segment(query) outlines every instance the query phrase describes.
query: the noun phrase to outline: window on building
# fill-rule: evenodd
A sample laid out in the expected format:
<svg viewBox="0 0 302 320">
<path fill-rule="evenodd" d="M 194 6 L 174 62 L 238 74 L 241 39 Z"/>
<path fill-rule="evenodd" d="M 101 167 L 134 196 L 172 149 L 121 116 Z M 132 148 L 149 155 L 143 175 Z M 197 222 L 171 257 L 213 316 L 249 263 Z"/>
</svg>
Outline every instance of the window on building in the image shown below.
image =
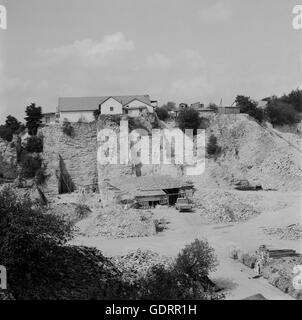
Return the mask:
<svg viewBox="0 0 302 320">
<path fill-rule="evenodd" d="M 110 111 L 113 111 L 114 109 L 115 108 L 111 106 L 110 109 Z"/>
</svg>

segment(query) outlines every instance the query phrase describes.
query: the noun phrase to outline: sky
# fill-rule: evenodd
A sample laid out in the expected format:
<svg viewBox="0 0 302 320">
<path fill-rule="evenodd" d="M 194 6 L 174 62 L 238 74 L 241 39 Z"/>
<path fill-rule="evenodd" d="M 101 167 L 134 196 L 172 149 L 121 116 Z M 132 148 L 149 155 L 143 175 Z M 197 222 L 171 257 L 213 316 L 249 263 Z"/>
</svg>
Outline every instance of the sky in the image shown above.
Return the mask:
<svg viewBox="0 0 302 320">
<path fill-rule="evenodd" d="M 0 4 L 7 7 L 7 30 L 0 30 L 0 124 L 10 113 L 23 122 L 25 107 L 32 102 L 42 106 L 44 112 L 56 111 L 59 96 L 87 96 L 147 94 L 161 104 L 169 101 L 193 103 L 199 101 L 205 104 L 210 102 L 231 104 L 237 94 L 247 95 L 257 100 L 273 94 L 280 95 L 302 86 L 302 30 L 294 30 L 292 23 L 294 16 L 292 11 L 298 0 L 256 0 L 252 1 L 232 0 L 28 0 L 0 0 Z"/>
</svg>

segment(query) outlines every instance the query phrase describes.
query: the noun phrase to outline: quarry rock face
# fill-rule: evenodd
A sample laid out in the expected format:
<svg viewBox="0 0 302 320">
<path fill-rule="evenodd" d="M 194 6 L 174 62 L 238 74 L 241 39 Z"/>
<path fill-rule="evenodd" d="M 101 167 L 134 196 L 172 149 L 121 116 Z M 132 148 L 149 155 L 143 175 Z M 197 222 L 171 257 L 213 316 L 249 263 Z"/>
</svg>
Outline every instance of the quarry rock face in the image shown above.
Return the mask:
<svg viewBox="0 0 302 320">
<path fill-rule="evenodd" d="M 200 186 L 227 187 L 231 187 L 236 179 L 247 179 L 250 183 L 262 185 L 263 189 L 296 190 L 302 186 L 301 151 L 293 145 L 290 141 L 273 131 L 258 124 L 257 122 L 243 114 L 236 115 L 220 115 L 215 117 L 211 122 L 207 132 L 207 138 L 213 133 L 217 138 L 217 143 L 222 149 L 222 153 L 215 161 L 211 159 L 207 159 L 204 174 L 197 179 Z"/>
<path fill-rule="evenodd" d="M 206 159 L 205 172 L 199 176 L 187 176 L 195 183 L 196 187 L 233 187 L 236 180 L 245 179 L 252 184 L 260 184 L 263 189 L 294 190 L 302 186 L 301 151 L 295 145 L 295 139 L 280 135 L 270 128 L 265 128 L 243 113 L 234 115 L 217 115 L 211 118 L 206 133 L 206 138 L 213 134 L 217 137 L 217 142 L 223 151 L 216 160 Z M 63 133 L 61 124 L 50 125 L 41 129 L 44 139 L 44 149 L 43 158 L 50 176 L 45 192 L 57 194 L 63 191 L 67 192 L 83 188 L 102 191 L 105 179 L 129 175 L 137 175 L 137 169 L 131 164 L 103 164 L 98 161 L 98 150 L 102 143 L 106 143 L 98 136 L 101 129 L 109 128 L 116 133 L 118 144 L 121 139 L 119 121 L 106 117 L 95 122 L 89 123 L 73 123 L 74 133 L 72 137 Z M 185 175 L 180 167 L 176 165 L 151 165 L 141 165 L 139 172 L 142 176 L 147 175 L 160 175 L 167 174 L 177 178 Z M 5 157 L 5 166 L 15 164 L 15 151 L 1 140 L 0 162 Z M 151 120 L 146 118 L 141 124 L 151 128 Z"/>
<path fill-rule="evenodd" d="M 8 142 L 0 138 L 0 177 L 2 176 L 3 178 L 8 179 L 13 179 L 17 177 L 17 152 L 14 141 L 10 142 Z"/>
<path fill-rule="evenodd" d="M 72 136 L 68 136 L 62 132 L 62 127 L 58 124 L 47 126 L 41 129 L 44 139 L 44 146 L 43 159 L 47 166 L 49 177 L 47 182 L 46 193 L 58 194 L 61 188 L 76 190 L 82 187 L 92 189 L 97 188 L 97 159 L 96 155 L 97 149 L 96 128 L 96 124 L 94 123 L 72 123 L 74 131 Z M 64 190 L 67 192 L 70 190 Z"/>
</svg>

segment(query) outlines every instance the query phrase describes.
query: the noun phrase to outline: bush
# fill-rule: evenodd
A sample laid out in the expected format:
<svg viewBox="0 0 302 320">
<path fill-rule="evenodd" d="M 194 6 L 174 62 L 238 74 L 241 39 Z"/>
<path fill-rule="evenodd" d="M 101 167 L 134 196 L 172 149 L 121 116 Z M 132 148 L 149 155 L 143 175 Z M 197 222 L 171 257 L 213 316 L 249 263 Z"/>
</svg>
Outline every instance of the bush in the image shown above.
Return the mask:
<svg viewBox="0 0 302 320">
<path fill-rule="evenodd" d="M 25 118 L 26 122 L 26 126 L 28 129 L 29 136 L 30 135 L 36 135 L 37 133 L 37 131 L 42 122 L 41 120 L 43 116 L 42 113 L 42 109 L 39 105 L 39 107 L 36 107 L 35 103 L 32 103 L 32 104 L 26 107 L 26 111 L 25 111 L 27 116 Z"/>
<path fill-rule="evenodd" d="M 206 146 L 207 155 L 212 156 L 218 155 L 221 151 L 221 147 L 218 146 L 217 142 L 217 138 L 213 135 L 212 134 L 209 138 L 209 140 Z"/>
<path fill-rule="evenodd" d="M 65 243 L 71 238 L 73 229 L 71 225 L 59 218 L 49 214 L 43 214 L 30 199 L 29 193 L 19 197 L 10 187 L 4 187 L 0 192 L 0 251 L 1 263 L 6 266 L 8 273 L 8 283 L 16 299 L 25 298 L 31 295 L 35 295 L 35 291 L 40 287 L 51 283 L 51 278 L 55 279 L 58 275 L 53 267 L 56 260 L 52 250 L 55 246 L 59 246 Z"/>
<path fill-rule="evenodd" d="M 203 241 L 196 238 L 192 243 L 188 245 L 179 253 L 175 263 L 175 267 L 177 271 L 185 274 L 189 276 L 196 281 L 204 282 L 204 278 L 208 276 L 210 271 L 214 271 L 217 266 L 217 259 L 214 253 L 214 249 L 210 247 L 207 241 Z"/>
<path fill-rule="evenodd" d="M 198 128 L 199 130 L 202 121 L 197 110 L 191 108 L 187 108 L 180 111 L 178 116 L 177 118 L 177 122 L 180 129 L 184 131 L 186 129 L 193 129 L 194 134 L 196 134 L 197 130 Z"/>
<path fill-rule="evenodd" d="M 214 284 L 209 280 L 208 275 L 210 271 L 214 271 L 217 265 L 217 260 L 213 250 L 206 241 L 195 239 L 195 241 L 184 248 L 179 254 L 174 263 L 168 265 L 158 264 L 152 266 L 148 271 L 142 280 L 138 282 L 138 291 L 140 299 L 151 299 L 186 300 L 194 299 L 198 300 L 215 299 L 220 299 L 224 296 L 214 292 Z"/>
<path fill-rule="evenodd" d="M 76 205 L 75 210 L 76 216 L 80 219 L 82 219 L 88 216 L 91 211 L 89 207 L 90 206 L 83 204 L 79 203 L 77 204 Z"/>
<path fill-rule="evenodd" d="M 156 109 L 156 113 L 159 119 L 163 121 L 165 121 L 169 118 L 169 114 L 167 109 L 164 107 L 160 107 Z"/>
<path fill-rule="evenodd" d="M 36 136 L 32 136 L 27 139 L 26 149 L 27 151 L 32 153 L 34 152 L 39 153 L 43 152 L 43 138 Z"/>
<path fill-rule="evenodd" d="M 299 113 L 295 110 L 294 106 L 291 105 L 281 101 L 279 99 L 275 99 L 271 101 L 270 101 L 266 109 L 266 114 L 269 121 L 274 125 L 291 125 L 297 123 L 301 121 L 301 117 Z"/>
<path fill-rule="evenodd" d="M 94 119 L 97 121 L 99 117 L 100 113 L 100 111 L 101 110 L 98 109 L 94 110 L 93 115 L 94 115 Z"/>
<path fill-rule="evenodd" d="M 142 281 L 140 285 L 141 289 L 139 290 L 140 294 L 139 299 L 150 300 L 206 300 L 206 294 L 201 284 L 188 276 L 186 274 L 177 272 L 174 268 L 166 269 L 164 265 L 159 264 L 150 268 L 145 277 Z"/>
<path fill-rule="evenodd" d="M 211 102 L 210 104 L 209 102 L 208 108 L 212 110 L 216 113 L 218 113 L 218 107 L 215 103 Z"/>
<path fill-rule="evenodd" d="M 245 113 L 249 115 L 255 119 L 260 122 L 262 122 L 264 118 L 264 114 L 262 109 L 258 108 L 257 107 L 257 103 L 249 97 L 244 96 L 240 95 L 237 95 L 235 101 L 238 106 L 240 106 L 240 113 Z"/>
<path fill-rule="evenodd" d="M 298 88 L 299 89 L 293 90 L 287 95 L 283 95 L 280 100 L 285 103 L 292 105 L 297 112 L 302 112 L 302 90 Z"/>
<path fill-rule="evenodd" d="M 38 157 L 34 157 L 31 155 L 23 152 L 23 153 L 21 156 L 21 176 L 26 179 L 30 179 L 35 177 L 37 175 L 36 174 L 41 167 L 42 163 L 41 159 Z"/>
<path fill-rule="evenodd" d="M 74 133 L 74 129 L 70 122 L 66 119 L 64 119 L 62 126 L 62 132 L 68 136 L 71 137 L 73 137 Z"/>
<path fill-rule="evenodd" d="M 0 137 L 5 140 L 9 142 L 12 141 L 13 135 L 13 133 L 11 129 L 6 127 L 7 126 L 1 125 L 0 128 Z"/>
<path fill-rule="evenodd" d="M 12 134 L 16 133 L 21 132 L 24 127 L 16 118 L 10 115 L 8 115 L 5 122 L 5 126 L 10 129 L 14 133 Z"/>
</svg>

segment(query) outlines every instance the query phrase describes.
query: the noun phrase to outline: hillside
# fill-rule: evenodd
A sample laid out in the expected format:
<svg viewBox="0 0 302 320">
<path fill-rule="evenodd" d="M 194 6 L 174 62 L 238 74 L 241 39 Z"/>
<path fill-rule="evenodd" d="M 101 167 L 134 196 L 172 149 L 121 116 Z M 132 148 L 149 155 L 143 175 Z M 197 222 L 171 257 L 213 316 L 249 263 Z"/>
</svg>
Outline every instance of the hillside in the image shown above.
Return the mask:
<svg viewBox="0 0 302 320">
<path fill-rule="evenodd" d="M 243 115 L 221 115 L 213 118 L 207 131 L 207 137 L 213 134 L 217 137 L 218 145 L 222 147 L 222 153 L 215 162 L 213 159 L 207 159 L 205 172 L 201 178 L 193 177 L 198 187 L 226 187 L 231 186 L 236 179 L 246 179 L 253 183 L 261 184 L 264 189 L 293 190 L 299 190 L 302 186 L 301 153 L 297 143 L 293 143 L 269 128 L 264 128 L 247 116 Z"/>
</svg>

